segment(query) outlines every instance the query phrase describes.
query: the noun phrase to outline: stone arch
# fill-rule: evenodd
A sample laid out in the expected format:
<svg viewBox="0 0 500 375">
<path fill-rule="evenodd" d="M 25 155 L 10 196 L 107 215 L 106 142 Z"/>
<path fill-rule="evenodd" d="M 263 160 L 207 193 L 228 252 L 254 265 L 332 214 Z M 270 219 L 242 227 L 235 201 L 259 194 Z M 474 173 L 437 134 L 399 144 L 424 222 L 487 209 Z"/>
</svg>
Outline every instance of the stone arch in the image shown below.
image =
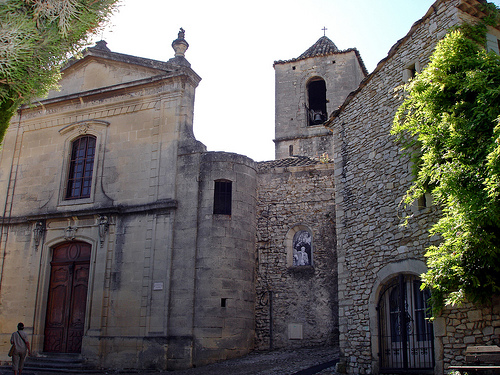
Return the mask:
<svg viewBox="0 0 500 375">
<path fill-rule="evenodd" d="M 371 340 L 372 364 L 373 373 L 379 373 L 379 324 L 377 310 L 377 304 L 380 296 L 386 283 L 395 277 L 400 274 L 406 274 L 418 276 L 427 271 L 427 267 L 423 261 L 416 259 L 405 259 L 405 260 L 389 263 L 379 270 L 376 275 L 370 295 L 368 306 L 369 314 L 369 327 Z"/>
<path fill-rule="evenodd" d="M 314 76 L 309 78 L 306 84 L 306 95 L 307 117 L 307 125 L 311 126 L 314 125 L 318 125 L 324 123 L 327 119 L 327 112 L 326 81 L 322 77 L 318 76 Z"/>
</svg>

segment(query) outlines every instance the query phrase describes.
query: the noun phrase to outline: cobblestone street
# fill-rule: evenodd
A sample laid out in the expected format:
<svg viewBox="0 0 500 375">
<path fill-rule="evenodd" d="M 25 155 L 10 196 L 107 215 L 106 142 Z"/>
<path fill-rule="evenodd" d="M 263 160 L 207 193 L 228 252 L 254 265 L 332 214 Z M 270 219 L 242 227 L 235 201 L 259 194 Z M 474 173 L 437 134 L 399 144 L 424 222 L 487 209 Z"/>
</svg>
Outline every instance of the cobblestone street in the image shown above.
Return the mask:
<svg viewBox="0 0 500 375">
<path fill-rule="evenodd" d="M 255 352 L 243 357 L 192 369 L 176 371 L 128 371 L 108 370 L 76 373 L 74 372 L 66 372 L 76 375 L 130 375 L 134 374 L 169 375 L 310 375 L 314 374 L 331 375 L 336 374 L 335 369 L 335 364 L 339 358 L 337 350 L 330 347 L 319 347 L 317 348 L 311 348 L 292 350 L 280 350 L 269 352 Z M 23 371 L 23 375 L 60 375 L 65 373 L 63 372 L 30 371 L 28 368 Z M 9 375 L 13 373 L 9 366 L 2 366 L 0 369 L 0 375 Z"/>
</svg>

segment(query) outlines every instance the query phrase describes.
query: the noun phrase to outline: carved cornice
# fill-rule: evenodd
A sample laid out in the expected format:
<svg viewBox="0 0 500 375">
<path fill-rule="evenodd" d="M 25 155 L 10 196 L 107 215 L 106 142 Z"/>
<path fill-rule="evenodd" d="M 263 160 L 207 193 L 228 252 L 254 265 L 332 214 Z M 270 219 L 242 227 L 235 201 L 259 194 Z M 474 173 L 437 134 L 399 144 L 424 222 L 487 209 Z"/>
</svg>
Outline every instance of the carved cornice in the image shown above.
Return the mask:
<svg viewBox="0 0 500 375">
<path fill-rule="evenodd" d="M 59 211 L 55 212 L 49 212 L 19 217 L 4 218 L 3 223 L 7 225 L 10 224 L 20 224 L 29 221 L 46 220 L 62 218 L 70 218 L 76 216 L 86 216 L 97 215 L 109 217 L 113 215 L 136 215 L 152 213 L 167 213 L 177 209 L 177 201 L 173 199 L 166 199 L 150 203 L 137 205 L 125 206 L 121 205 L 119 206 L 95 208 L 76 209 L 69 209 L 63 212 Z"/>
</svg>

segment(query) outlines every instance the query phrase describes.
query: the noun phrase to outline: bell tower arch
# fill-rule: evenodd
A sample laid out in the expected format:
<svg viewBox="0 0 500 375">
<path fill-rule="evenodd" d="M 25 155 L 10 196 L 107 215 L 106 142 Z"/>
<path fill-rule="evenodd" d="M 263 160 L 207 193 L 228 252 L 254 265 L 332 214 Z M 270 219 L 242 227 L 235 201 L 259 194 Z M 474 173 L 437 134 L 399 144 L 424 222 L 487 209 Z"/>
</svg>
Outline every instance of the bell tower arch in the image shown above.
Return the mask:
<svg viewBox="0 0 500 375">
<path fill-rule="evenodd" d="M 280 60 L 274 62 L 275 76 L 275 159 L 281 159 L 293 156 L 301 156 L 316 157 L 326 153 L 333 154 L 333 142 L 331 138 L 331 132 L 321 125 L 328 119 L 329 114 L 341 105 L 349 93 L 357 88 L 362 79 L 366 77 L 367 71 L 356 48 L 342 51 L 326 36 L 322 36 L 319 40 L 298 57 L 286 61 Z"/>
</svg>

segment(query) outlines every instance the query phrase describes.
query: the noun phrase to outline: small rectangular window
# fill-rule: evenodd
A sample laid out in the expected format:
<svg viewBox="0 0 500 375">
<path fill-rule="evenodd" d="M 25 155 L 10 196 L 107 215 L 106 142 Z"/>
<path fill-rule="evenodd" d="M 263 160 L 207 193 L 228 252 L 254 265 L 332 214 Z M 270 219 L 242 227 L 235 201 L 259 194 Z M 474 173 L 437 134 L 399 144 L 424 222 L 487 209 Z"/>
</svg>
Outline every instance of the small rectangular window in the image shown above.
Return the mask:
<svg viewBox="0 0 500 375">
<path fill-rule="evenodd" d="M 227 180 L 215 180 L 214 197 L 214 201 L 213 212 L 214 214 L 231 215 L 232 187 L 232 182 Z"/>
<path fill-rule="evenodd" d="M 500 54 L 500 46 L 499 41 L 496 36 L 493 35 L 489 33 L 486 36 L 486 48 L 487 52 L 493 51 L 494 53 L 499 54 Z"/>
</svg>

